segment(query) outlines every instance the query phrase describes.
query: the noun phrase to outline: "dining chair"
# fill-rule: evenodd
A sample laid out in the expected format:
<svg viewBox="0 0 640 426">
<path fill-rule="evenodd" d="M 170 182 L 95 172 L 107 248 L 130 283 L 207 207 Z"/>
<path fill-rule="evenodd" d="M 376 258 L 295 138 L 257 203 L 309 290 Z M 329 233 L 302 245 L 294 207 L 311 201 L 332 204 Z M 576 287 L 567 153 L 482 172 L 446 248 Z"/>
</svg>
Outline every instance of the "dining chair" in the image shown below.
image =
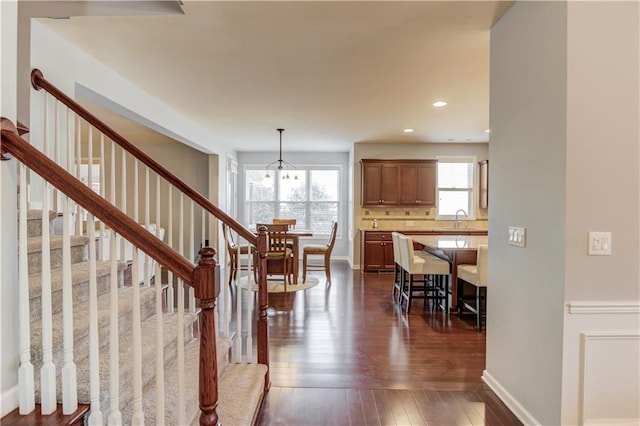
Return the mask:
<svg viewBox="0 0 640 426">
<path fill-rule="evenodd" d="M 336 221 L 332 222 L 330 234 L 327 243 L 324 245 L 308 245 L 303 248 L 303 284 L 306 280 L 307 271 L 325 271 L 326 280 L 329 284 L 331 280 L 330 260 L 332 251 L 335 244 L 337 233 L 337 227 L 338 225 Z M 323 256 L 323 263 L 321 264 L 308 263 L 308 257 L 314 255 Z"/>
<path fill-rule="evenodd" d="M 229 226 L 223 223 L 222 224 L 222 229 L 226 247 L 229 258 L 229 265 L 230 269 L 229 280 L 229 285 L 231 285 L 233 281 L 237 279 L 237 274 L 238 270 L 245 270 L 249 267 L 241 267 L 240 256 L 242 254 L 247 254 L 249 251 L 249 246 L 243 246 L 239 247 L 236 243 L 233 237 L 233 233 Z"/>
<path fill-rule="evenodd" d="M 487 265 L 488 245 L 484 244 L 478 245 L 476 264 L 460 264 L 457 268 L 457 299 L 458 317 L 461 318 L 464 310 L 468 310 L 476 315 L 476 327 L 479 333 L 482 331 L 482 318 L 486 318 L 487 277 Z M 473 299 L 475 304 L 466 303 L 473 298 L 464 296 L 464 288 L 465 284 L 473 286 L 475 291 Z"/>
<path fill-rule="evenodd" d="M 271 221 L 274 225 L 283 224 L 287 225 L 290 230 L 295 228 L 297 221 L 296 219 L 275 218 Z"/>
<path fill-rule="evenodd" d="M 287 285 L 291 283 L 291 279 L 293 256 L 293 250 L 288 246 L 294 242 L 287 233 L 289 227 L 285 224 L 257 224 L 256 229 L 263 227 L 267 227 L 268 243 L 268 250 L 266 254 L 267 262 L 267 275 L 282 275 L 283 277 L 285 292 L 287 291 Z M 257 258 L 254 256 L 255 260 L 257 264 Z M 257 267 L 254 269 L 257 271 Z"/>
<path fill-rule="evenodd" d="M 406 312 L 409 313 L 413 299 L 423 299 L 423 309 L 426 309 L 426 304 L 427 300 L 432 300 L 434 307 L 437 302 L 440 302 L 446 315 L 448 312 L 448 292 L 449 294 L 448 285 L 450 269 L 450 263 L 423 251 L 415 252 L 413 239 L 402 234 L 398 234 L 400 249 L 401 264 L 405 272 L 401 278 L 401 302 L 406 299 Z"/>
</svg>

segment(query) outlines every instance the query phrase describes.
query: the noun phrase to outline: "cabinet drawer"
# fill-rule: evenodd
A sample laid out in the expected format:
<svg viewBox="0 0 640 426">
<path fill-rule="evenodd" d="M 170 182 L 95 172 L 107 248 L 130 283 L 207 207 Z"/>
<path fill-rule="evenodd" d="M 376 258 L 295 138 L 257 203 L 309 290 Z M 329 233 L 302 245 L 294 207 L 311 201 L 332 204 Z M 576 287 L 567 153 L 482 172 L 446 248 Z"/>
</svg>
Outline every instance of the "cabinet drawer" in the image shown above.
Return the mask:
<svg viewBox="0 0 640 426">
<path fill-rule="evenodd" d="M 366 242 L 381 241 L 392 242 L 392 237 L 391 232 L 379 231 L 365 231 L 365 237 L 364 237 Z"/>
</svg>

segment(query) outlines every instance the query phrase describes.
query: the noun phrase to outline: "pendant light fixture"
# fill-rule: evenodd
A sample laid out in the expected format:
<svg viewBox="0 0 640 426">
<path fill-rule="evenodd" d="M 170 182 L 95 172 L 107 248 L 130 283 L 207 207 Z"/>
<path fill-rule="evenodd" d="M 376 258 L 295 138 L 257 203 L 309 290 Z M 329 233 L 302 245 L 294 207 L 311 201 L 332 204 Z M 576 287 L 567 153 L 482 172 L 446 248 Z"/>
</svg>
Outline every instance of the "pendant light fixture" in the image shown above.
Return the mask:
<svg viewBox="0 0 640 426">
<path fill-rule="evenodd" d="M 298 179 L 297 174 L 297 168 L 293 165 L 285 160 L 282 159 L 282 133 L 285 129 L 280 128 L 276 129 L 279 133 L 279 158 L 276 160 L 268 164 L 266 167 L 267 172 L 266 173 L 265 178 L 270 178 L 270 172 L 272 168 L 280 171 L 283 179 L 290 179 L 289 171 L 292 170 L 294 173 L 294 179 Z"/>
</svg>

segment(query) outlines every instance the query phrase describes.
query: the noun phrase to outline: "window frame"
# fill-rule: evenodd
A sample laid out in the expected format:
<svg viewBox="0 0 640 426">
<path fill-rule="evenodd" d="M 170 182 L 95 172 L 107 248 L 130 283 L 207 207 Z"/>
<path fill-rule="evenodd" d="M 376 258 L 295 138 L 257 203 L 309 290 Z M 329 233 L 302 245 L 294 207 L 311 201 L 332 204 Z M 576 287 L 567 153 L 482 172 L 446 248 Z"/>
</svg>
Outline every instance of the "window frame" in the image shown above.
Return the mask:
<svg viewBox="0 0 640 426">
<path fill-rule="evenodd" d="M 287 170 L 292 179 L 295 173 L 302 173 L 306 174 L 305 185 L 306 201 L 288 201 L 280 198 L 280 185 L 275 185 L 274 192 L 274 200 L 256 201 L 259 203 L 270 204 L 274 213 L 274 217 L 278 217 L 280 205 L 284 203 L 291 203 L 289 204 L 301 203 L 305 204 L 304 210 L 307 223 L 302 224 L 298 222 L 296 226 L 303 229 L 311 229 L 310 218 L 313 204 L 324 203 L 336 204 L 336 216 L 335 220 L 338 222 L 343 208 L 342 203 L 342 178 L 343 166 L 334 164 L 310 164 L 308 165 L 296 165 L 297 170 Z M 312 183 L 310 177 L 312 171 L 324 171 L 326 170 L 335 171 L 337 175 L 336 189 L 337 197 L 336 201 L 319 201 L 310 199 Z M 243 212 L 243 220 L 246 227 L 253 227 L 256 223 L 251 223 L 250 214 L 252 208 L 251 205 L 257 202 L 249 200 L 249 195 L 247 189 L 248 181 L 246 172 L 258 170 L 266 170 L 265 165 L 249 164 L 243 165 L 243 187 L 245 208 Z M 314 232 L 314 238 L 321 236 L 327 236 L 331 233 L 329 228 L 326 233 Z M 271 169 L 268 173 L 276 173 L 275 179 L 278 179 L 277 175 L 278 171 Z"/>
<path fill-rule="evenodd" d="M 478 181 L 477 174 L 477 160 L 476 156 L 437 156 L 438 165 L 446 163 L 471 163 L 472 183 L 471 188 L 457 188 L 441 187 L 440 183 L 439 168 L 436 169 L 436 220 L 455 220 L 455 215 L 450 215 L 440 214 L 440 191 L 442 190 L 458 192 L 468 192 L 468 200 L 469 208 L 467 212 L 467 217 L 459 217 L 460 220 L 467 221 L 476 220 L 476 198 Z"/>
</svg>

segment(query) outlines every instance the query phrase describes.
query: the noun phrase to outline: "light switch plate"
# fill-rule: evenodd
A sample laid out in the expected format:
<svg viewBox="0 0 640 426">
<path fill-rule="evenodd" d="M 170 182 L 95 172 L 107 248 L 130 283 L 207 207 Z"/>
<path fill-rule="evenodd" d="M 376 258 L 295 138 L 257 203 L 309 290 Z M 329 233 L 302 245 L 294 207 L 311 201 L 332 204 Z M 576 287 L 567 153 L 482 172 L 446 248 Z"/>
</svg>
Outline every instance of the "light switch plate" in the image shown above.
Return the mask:
<svg viewBox="0 0 640 426">
<path fill-rule="evenodd" d="M 588 255 L 611 255 L 612 251 L 612 236 L 611 232 L 588 232 Z"/>
<path fill-rule="evenodd" d="M 508 244 L 514 246 L 523 248 L 526 247 L 526 228 L 522 227 L 510 226 L 508 228 Z"/>
</svg>

